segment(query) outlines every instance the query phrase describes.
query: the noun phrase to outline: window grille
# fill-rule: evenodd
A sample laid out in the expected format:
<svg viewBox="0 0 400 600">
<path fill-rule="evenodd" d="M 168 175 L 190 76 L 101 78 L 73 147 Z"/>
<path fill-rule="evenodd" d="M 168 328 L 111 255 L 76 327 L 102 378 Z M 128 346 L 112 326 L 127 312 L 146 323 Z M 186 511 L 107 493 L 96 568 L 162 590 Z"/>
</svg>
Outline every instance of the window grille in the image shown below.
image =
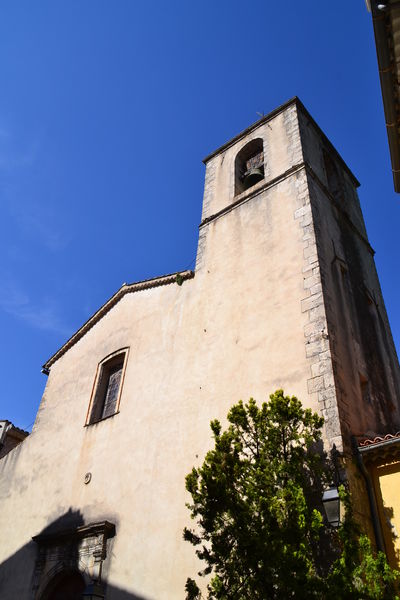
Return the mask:
<svg viewBox="0 0 400 600">
<path fill-rule="evenodd" d="M 101 418 L 104 418 L 111 415 L 115 413 L 115 411 L 120 385 L 122 376 L 123 364 L 122 362 L 110 371 L 108 378 L 104 400 Z"/>
<path fill-rule="evenodd" d="M 119 405 L 119 401 L 123 379 L 124 369 L 126 363 L 127 351 L 119 351 L 105 359 L 99 364 L 95 386 L 94 393 L 91 404 L 89 419 L 87 424 L 91 424 L 111 416 L 118 412 Z"/>
</svg>

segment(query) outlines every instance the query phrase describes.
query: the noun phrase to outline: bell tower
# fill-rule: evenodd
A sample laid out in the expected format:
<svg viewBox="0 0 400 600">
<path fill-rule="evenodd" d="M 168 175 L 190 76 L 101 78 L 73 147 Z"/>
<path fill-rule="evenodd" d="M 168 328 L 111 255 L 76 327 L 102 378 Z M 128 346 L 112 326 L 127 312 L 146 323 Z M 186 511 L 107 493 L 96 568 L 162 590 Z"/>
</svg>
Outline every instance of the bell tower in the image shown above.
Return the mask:
<svg viewBox="0 0 400 600">
<path fill-rule="evenodd" d="M 206 171 L 203 209 L 195 277 L 218 278 L 225 294 L 240 306 L 240 295 L 259 311 L 252 319 L 245 308 L 240 318 L 260 334 L 259 343 L 265 353 L 260 368 L 269 391 L 282 384 L 325 417 L 326 445 L 350 453 L 351 436 L 392 432 L 400 427 L 400 383 L 398 363 L 373 258 L 374 252 L 369 243 L 357 193 L 358 181 L 299 100 L 295 98 L 254 124 L 205 159 Z M 260 304 L 253 296 L 263 297 Z"/>
</svg>

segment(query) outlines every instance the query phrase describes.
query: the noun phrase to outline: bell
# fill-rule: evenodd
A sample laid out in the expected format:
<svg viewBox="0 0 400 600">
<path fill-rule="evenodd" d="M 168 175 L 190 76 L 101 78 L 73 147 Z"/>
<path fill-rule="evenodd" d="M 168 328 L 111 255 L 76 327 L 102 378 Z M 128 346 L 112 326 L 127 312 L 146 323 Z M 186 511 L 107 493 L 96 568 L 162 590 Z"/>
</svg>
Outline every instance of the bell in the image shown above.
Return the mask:
<svg viewBox="0 0 400 600">
<path fill-rule="evenodd" d="M 264 178 L 263 170 L 260 168 L 253 168 L 246 172 L 246 173 L 243 180 L 244 189 L 246 190 L 251 187 Z"/>
</svg>

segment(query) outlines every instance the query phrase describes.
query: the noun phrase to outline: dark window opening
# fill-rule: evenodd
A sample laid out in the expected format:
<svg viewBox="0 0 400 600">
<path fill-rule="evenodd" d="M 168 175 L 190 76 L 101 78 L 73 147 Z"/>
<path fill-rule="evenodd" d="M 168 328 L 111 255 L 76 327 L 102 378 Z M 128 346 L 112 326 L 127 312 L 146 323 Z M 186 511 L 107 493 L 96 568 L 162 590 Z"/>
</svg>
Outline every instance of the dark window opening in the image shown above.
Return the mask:
<svg viewBox="0 0 400 600">
<path fill-rule="evenodd" d="M 259 138 L 248 143 L 237 155 L 235 161 L 235 196 L 250 188 L 260 181 L 264 179 L 264 161 L 263 140 Z"/>
<path fill-rule="evenodd" d="M 82 595 L 85 589 L 85 584 L 83 578 L 79 572 L 72 571 L 59 574 L 50 584 L 48 588 L 42 597 L 42 600 L 82 600 Z"/>
<path fill-rule="evenodd" d="M 363 402 L 370 404 L 371 403 L 370 388 L 370 384 L 367 378 L 360 374 L 360 382 L 361 394 Z"/>
<path fill-rule="evenodd" d="M 119 352 L 99 365 L 97 381 L 90 413 L 89 424 L 97 422 L 113 415 L 118 411 L 118 407 L 123 375 L 126 353 L 124 352 Z"/>
<path fill-rule="evenodd" d="M 326 174 L 327 180 L 327 185 L 328 189 L 336 201 L 340 201 L 343 196 L 343 183 L 342 179 L 339 174 L 337 166 L 331 156 L 323 149 L 323 156 Z"/>
</svg>

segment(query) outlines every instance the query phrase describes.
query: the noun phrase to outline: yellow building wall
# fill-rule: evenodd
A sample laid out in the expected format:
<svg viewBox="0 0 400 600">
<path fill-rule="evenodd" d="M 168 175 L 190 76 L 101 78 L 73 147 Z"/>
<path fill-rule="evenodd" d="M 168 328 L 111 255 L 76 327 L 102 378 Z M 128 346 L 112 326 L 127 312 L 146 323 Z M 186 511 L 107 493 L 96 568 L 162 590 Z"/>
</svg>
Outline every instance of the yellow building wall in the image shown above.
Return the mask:
<svg viewBox="0 0 400 600">
<path fill-rule="evenodd" d="M 400 458 L 394 459 L 386 459 L 384 463 L 373 465 L 371 469 L 380 521 L 388 559 L 390 565 L 395 568 L 400 568 Z"/>
</svg>

